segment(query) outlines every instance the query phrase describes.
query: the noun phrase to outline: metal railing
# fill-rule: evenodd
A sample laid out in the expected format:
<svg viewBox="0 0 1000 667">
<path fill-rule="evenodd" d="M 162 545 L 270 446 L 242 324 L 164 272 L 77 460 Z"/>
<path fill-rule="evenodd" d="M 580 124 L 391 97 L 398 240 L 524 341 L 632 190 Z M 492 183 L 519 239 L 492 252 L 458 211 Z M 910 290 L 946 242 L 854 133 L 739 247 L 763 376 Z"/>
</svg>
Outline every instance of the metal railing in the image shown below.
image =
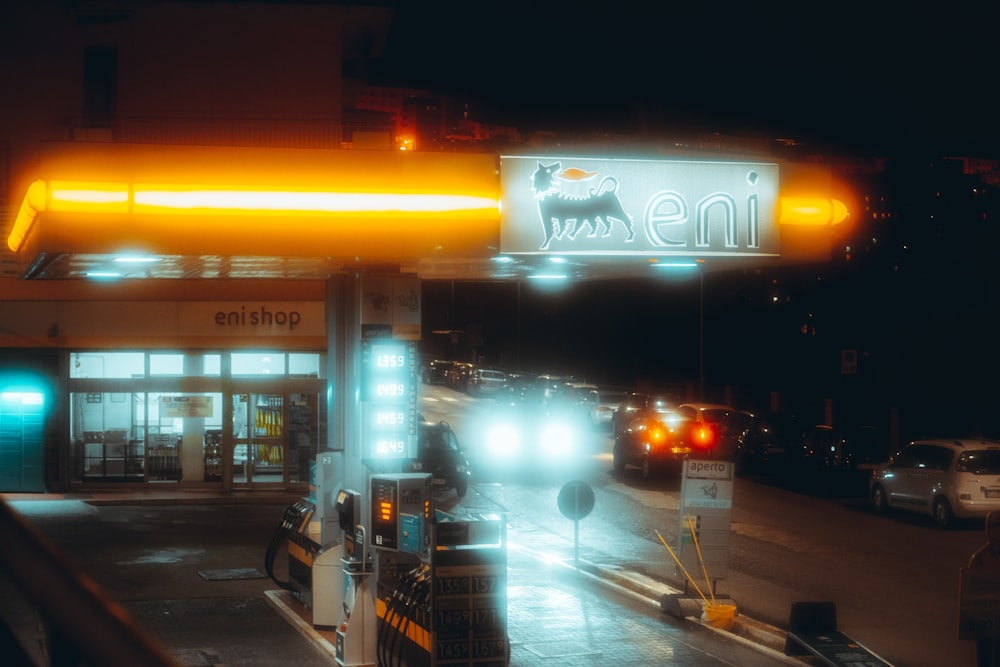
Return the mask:
<svg viewBox="0 0 1000 667">
<path fill-rule="evenodd" d="M 76 567 L 5 502 L 0 500 L 0 569 L 20 591 L 24 599 L 43 621 L 45 640 L 41 653 L 49 667 L 76 667 L 87 665 L 106 667 L 180 667 L 180 663 L 154 638 L 135 622 L 123 607 L 107 597 L 96 583 Z M 8 620 L 0 619 L 0 646 L 5 664 L 28 667 L 37 666 L 37 657 Z"/>
</svg>

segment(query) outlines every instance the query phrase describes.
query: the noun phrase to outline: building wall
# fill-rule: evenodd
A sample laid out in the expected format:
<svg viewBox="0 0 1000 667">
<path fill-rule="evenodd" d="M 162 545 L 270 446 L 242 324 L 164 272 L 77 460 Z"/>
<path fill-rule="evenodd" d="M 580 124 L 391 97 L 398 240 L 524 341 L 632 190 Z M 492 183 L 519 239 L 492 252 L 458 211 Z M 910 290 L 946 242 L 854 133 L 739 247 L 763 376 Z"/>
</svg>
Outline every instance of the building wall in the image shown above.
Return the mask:
<svg viewBox="0 0 1000 667">
<path fill-rule="evenodd" d="M 71 3 L 43 0 L 6 3 L 0 26 L 0 118 L 0 146 L 6 147 L 6 190 L 8 207 L 18 205 L 37 163 L 40 142 L 56 140 L 114 141 L 208 145 L 339 148 L 341 140 L 343 63 L 347 60 L 377 55 L 392 16 L 388 9 L 305 3 L 292 8 L 286 3 L 200 3 L 164 2 Z M 5 239 L 14 211 L 3 210 L 1 234 Z M 357 35 L 376 35 L 370 39 L 359 39 Z"/>
</svg>

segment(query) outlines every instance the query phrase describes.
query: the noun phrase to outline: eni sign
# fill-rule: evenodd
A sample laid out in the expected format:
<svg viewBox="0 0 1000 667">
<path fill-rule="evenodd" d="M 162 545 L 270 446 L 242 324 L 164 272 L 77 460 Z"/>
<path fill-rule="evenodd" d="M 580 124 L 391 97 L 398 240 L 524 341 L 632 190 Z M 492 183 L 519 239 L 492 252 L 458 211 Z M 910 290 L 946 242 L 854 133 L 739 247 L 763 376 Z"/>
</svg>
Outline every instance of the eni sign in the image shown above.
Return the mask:
<svg viewBox="0 0 1000 667">
<path fill-rule="evenodd" d="M 501 253 L 538 253 L 704 257 L 717 256 L 773 257 L 779 255 L 779 234 L 777 228 L 779 169 L 774 163 L 631 160 L 541 156 L 505 156 L 501 158 Z"/>
</svg>

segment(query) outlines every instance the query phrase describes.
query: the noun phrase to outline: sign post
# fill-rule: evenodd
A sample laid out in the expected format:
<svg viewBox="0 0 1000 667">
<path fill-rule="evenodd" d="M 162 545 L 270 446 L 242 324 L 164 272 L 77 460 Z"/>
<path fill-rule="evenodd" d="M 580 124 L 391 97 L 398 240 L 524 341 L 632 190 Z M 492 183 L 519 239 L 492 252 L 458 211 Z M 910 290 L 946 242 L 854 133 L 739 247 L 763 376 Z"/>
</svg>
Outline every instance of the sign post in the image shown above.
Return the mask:
<svg viewBox="0 0 1000 667">
<path fill-rule="evenodd" d="M 683 468 L 679 517 L 680 523 L 678 531 L 679 541 L 678 549 L 680 561 L 689 572 L 705 572 L 713 591 L 717 580 L 726 578 L 728 571 L 728 546 L 731 529 L 731 514 L 734 483 L 733 479 L 734 467 L 731 461 L 688 459 Z"/>
<path fill-rule="evenodd" d="M 578 568 L 579 556 L 579 520 L 586 517 L 594 509 L 595 499 L 593 489 L 585 482 L 578 480 L 567 482 L 561 489 L 557 499 L 557 505 L 564 516 L 574 521 L 574 549 L 575 563 Z"/>
</svg>

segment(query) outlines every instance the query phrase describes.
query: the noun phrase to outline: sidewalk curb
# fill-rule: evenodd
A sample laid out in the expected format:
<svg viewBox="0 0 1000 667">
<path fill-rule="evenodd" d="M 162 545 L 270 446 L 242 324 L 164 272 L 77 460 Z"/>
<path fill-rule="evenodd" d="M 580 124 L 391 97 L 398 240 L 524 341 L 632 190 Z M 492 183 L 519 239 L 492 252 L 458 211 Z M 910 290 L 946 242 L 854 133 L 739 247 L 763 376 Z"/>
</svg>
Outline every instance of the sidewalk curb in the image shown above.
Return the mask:
<svg viewBox="0 0 1000 667">
<path fill-rule="evenodd" d="M 660 600 L 666 595 L 679 595 L 683 592 L 657 580 L 614 567 L 602 566 L 582 560 L 561 559 L 547 562 L 556 564 L 639 601 L 647 603 L 664 613 Z M 731 629 L 716 628 L 703 621 L 697 616 L 675 617 L 697 625 L 710 631 L 758 651 L 784 664 L 801 666 L 807 663 L 798 658 L 785 655 L 784 648 L 786 632 L 779 628 L 757 621 L 738 613 L 736 622 Z"/>
</svg>

